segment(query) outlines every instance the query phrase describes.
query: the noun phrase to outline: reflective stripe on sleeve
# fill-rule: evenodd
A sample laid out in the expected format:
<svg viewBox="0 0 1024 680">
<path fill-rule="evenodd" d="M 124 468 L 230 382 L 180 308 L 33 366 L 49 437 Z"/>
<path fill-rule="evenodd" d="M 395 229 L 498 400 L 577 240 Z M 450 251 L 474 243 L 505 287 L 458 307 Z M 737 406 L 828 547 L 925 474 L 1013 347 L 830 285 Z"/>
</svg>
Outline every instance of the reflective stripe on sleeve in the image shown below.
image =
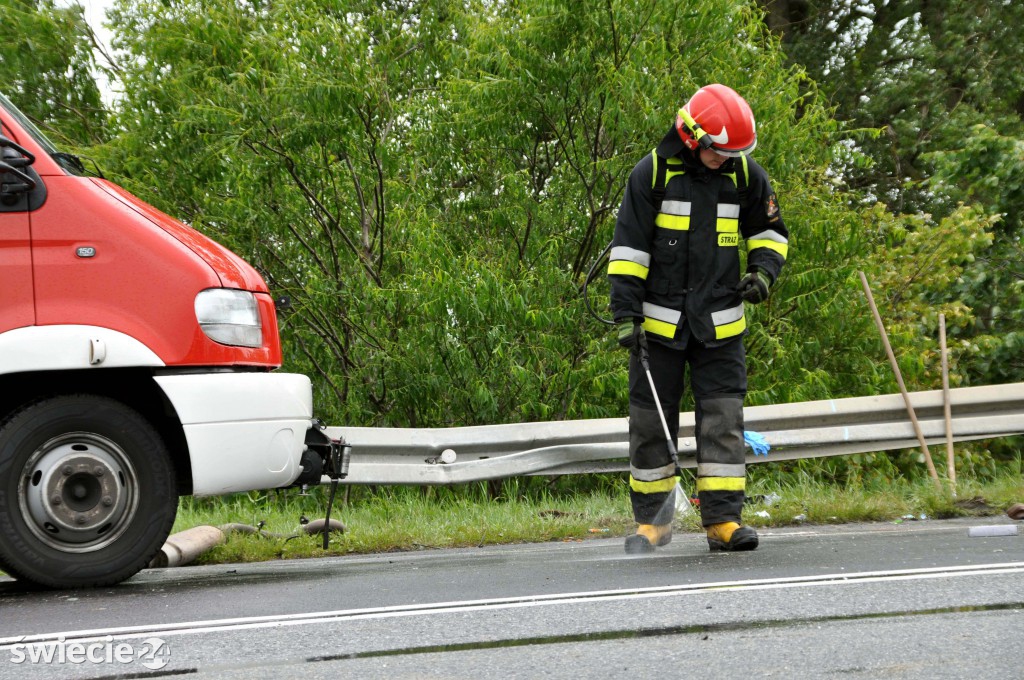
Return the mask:
<svg viewBox="0 0 1024 680">
<path fill-rule="evenodd" d="M 664 337 L 673 338 L 677 327 L 682 315 L 682 311 L 659 306 L 648 302 L 643 302 L 643 310 L 645 318 L 643 325 L 645 331 Z"/>
<path fill-rule="evenodd" d="M 715 326 L 716 339 L 722 339 L 735 336 L 743 332 L 746 327 L 743 304 L 738 305 L 738 306 L 715 312 L 711 315 L 713 325 Z"/>
<path fill-rule="evenodd" d="M 617 246 L 612 249 L 608 269 L 608 274 L 629 275 L 645 280 L 648 274 L 651 257 L 649 253 L 624 246 Z"/>
<path fill-rule="evenodd" d="M 767 248 L 779 253 L 785 260 L 788 255 L 788 239 L 777 232 L 773 230 L 767 230 L 747 238 L 747 249 L 748 253 L 757 248 Z"/>
</svg>

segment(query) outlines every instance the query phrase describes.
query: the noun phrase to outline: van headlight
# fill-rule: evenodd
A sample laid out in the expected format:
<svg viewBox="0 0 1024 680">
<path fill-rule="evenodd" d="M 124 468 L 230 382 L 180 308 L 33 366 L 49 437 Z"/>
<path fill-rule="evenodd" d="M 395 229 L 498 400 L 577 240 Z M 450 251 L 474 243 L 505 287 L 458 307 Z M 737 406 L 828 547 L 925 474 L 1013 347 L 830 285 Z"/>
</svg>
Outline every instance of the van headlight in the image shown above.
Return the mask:
<svg viewBox="0 0 1024 680">
<path fill-rule="evenodd" d="M 216 342 L 227 345 L 249 347 L 260 347 L 262 343 L 262 331 L 257 302 L 253 293 L 234 289 L 206 289 L 197 295 L 195 301 L 195 311 L 198 322 L 206 335 Z"/>
</svg>

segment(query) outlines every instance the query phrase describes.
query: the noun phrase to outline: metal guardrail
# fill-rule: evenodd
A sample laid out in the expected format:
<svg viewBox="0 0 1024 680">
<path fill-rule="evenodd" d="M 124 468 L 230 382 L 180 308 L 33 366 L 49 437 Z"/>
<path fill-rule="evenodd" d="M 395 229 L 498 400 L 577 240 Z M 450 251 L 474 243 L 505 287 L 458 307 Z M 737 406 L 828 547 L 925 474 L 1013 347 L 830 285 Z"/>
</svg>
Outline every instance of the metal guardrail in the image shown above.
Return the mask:
<svg viewBox="0 0 1024 680">
<path fill-rule="evenodd" d="M 599 419 L 448 428 L 394 428 L 328 427 L 327 435 L 344 439 L 353 449 L 348 477 L 343 484 L 443 485 L 527 475 L 549 475 L 628 471 L 628 423 L 626 418 Z M 756 457 L 748 452 L 747 463 L 756 463 L 915 448 L 919 445 L 901 394 L 749 407 L 745 408 L 745 430 L 761 433 L 771 446 L 769 455 Z M 953 441 L 985 439 L 1024 433 L 1024 383 L 950 389 Z M 941 390 L 910 393 L 910 398 L 928 445 L 945 442 L 944 402 Z M 681 413 L 678 446 L 681 467 L 695 467 L 694 413 Z M 446 448 L 456 452 L 456 461 L 446 464 L 438 461 Z"/>
</svg>

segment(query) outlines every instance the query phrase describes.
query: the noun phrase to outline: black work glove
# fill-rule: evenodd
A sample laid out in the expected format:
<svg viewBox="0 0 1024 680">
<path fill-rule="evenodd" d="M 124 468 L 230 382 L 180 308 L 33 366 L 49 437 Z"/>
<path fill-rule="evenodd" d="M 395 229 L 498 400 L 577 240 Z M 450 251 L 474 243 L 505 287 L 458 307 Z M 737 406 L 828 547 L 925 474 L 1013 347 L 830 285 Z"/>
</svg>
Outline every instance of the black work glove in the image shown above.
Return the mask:
<svg viewBox="0 0 1024 680">
<path fill-rule="evenodd" d="M 736 288 L 743 300 L 755 304 L 761 303 L 768 297 L 771 281 L 768 275 L 759 269 L 755 269 L 748 273 L 741 279 Z"/>
<path fill-rule="evenodd" d="M 619 345 L 630 350 L 637 345 L 638 339 L 643 332 L 641 324 L 642 320 L 638 318 L 629 318 L 618 321 L 617 325 L 617 338 Z"/>
</svg>

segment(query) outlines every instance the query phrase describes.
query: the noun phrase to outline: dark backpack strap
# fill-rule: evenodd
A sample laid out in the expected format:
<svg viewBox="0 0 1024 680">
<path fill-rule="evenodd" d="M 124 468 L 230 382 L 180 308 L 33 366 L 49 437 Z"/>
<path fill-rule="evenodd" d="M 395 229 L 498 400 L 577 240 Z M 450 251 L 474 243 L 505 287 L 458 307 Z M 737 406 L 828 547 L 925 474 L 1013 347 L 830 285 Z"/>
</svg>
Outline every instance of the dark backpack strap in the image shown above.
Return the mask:
<svg viewBox="0 0 1024 680">
<path fill-rule="evenodd" d="M 652 153 L 653 168 L 652 187 L 652 202 L 656 212 L 660 212 L 661 205 L 664 199 L 666 188 L 667 169 L 669 164 L 667 160 L 659 157 L 655 149 Z M 749 171 L 747 155 L 742 155 L 735 172 L 732 176 L 736 185 L 740 205 L 744 207 L 747 199 L 749 184 Z"/>
<path fill-rule="evenodd" d="M 740 206 L 745 207 L 748 193 L 749 181 L 749 172 L 747 155 L 740 156 L 741 161 L 738 165 L 735 175 L 735 180 Z"/>
<path fill-rule="evenodd" d="M 652 151 L 653 166 L 652 189 L 652 203 L 656 212 L 660 212 L 661 206 L 664 199 L 666 188 L 666 177 L 667 163 L 659 157 L 656 151 Z"/>
</svg>

